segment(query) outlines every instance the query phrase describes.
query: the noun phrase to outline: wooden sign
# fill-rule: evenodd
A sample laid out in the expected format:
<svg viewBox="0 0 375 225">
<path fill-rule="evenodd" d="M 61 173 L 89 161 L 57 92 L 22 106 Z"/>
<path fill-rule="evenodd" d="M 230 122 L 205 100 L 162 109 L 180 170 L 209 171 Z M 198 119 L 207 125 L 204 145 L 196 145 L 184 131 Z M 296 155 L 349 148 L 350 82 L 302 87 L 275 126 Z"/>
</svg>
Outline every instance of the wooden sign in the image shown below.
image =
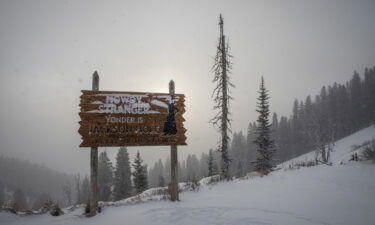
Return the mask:
<svg viewBox="0 0 375 225">
<path fill-rule="evenodd" d="M 80 105 L 81 109 L 79 114 L 81 119 L 79 132 L 82 136 L 83 140 L 80 147 L 122 146 L 143 146 L 166 145 L 186 145 L 186 138 L 185 134 L 186 130 L 183 125 L 184 120 L 183 115 L 185 111 L 184 98 L 184 94 L 175 94 L 128 92 L 100 91 L 91 91 L 83 90 L 82 92 Z"/>
</svg>

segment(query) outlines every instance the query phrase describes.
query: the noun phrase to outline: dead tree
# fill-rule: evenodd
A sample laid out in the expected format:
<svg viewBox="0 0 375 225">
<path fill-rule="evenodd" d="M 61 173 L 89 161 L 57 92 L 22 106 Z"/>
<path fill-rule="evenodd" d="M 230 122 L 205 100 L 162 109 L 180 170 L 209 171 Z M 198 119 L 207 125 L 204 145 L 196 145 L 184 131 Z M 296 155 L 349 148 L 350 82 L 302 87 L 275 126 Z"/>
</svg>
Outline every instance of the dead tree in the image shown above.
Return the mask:
<svg viewBox="0 0 375 225">
<path fill-rule="evenodd" d="M 222 15 L 220 15 L 219 21 L 220 32 L 219 41 L 213 67 L 212 69 L 214 74 L 213 82 L 216 86 L 213 92 L 212 97 L 215 103 L 214 110 L 218 111 L 214 118 L 211 121 L 212 124 L 218 128 L 221 133 L 221 139 L 219 142 L 218 151 L 222 152 L 221 153 L 221 173 L 224 178 L 229 179 L 229 168 L 230 160 L 228 152 L 228 145 L 229 139 L 228 132 L 230 132 L 230 127 L 231 119 L 229 118 L 230 114 L 229 109 L 229 101 L 233 99 L 229 94 L 229 88 L 234 86 L 230 81 L 229 73 L 231 68 L 231 64 L 228 58 L 230 58 L 229 49 L 229 45 L 225 43 L 224 26 Z"/>
</svg>

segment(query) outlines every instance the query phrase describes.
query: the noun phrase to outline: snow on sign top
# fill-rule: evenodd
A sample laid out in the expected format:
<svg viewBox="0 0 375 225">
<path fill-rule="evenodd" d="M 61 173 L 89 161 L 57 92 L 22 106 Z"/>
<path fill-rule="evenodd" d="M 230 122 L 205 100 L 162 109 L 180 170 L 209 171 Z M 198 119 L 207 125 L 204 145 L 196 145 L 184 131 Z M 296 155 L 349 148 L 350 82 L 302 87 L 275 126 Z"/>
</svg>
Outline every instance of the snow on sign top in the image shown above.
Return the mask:
<svg viewBox="0 0 375 225">
<path fill-rule="evenodd" d="M 148 102 L 144 101 L 150 99 L 150 95 L 134 94 L 118 94 L 109 93 L 105 94 L 96 94 L 96 96 L 105 96 L 105 102 L 99 101 L 93 101 L 91 104 L 99 105 L 99 109 L 88 111 L 90 113 L 118 113 L 141 114 L 151 114 L 160 113 L 160 111 L 150 109 L 152 105 L 158 106 L 163 108 L 168 109 L 168 105 L 166 102 L 170 104 L 178 102 L 181 96 L 177 96 L 172 99 L 172 96 L 168 95 L 161 95 L 151 96 L 152 100 Z"/>
<path fill-rule="evenodd" d="M 80 114 L 81 119 L 79 132 L 82 136 L 83 141 L 80 147 L 117 146 L 170 145 L 186 145 L 186 139 L 185 134 L 186 130 L 183 126 L 183 113 L 185 112 L 184 99 L 184 95 L 180 94 L 151 93 L 129 92 L 95 91 L 82 91 L 80 106 L 81 108 Z"/>
</svg>

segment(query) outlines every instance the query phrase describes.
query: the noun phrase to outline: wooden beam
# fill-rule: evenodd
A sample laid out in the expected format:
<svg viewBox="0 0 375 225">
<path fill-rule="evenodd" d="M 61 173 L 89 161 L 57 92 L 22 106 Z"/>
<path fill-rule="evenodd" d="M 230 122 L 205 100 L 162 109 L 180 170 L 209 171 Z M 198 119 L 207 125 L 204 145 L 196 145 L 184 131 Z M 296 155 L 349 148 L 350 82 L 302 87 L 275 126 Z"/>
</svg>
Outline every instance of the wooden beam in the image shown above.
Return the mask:
<svg viewBox="0 0 375 225">
<path fill-rule="evenodd" d="M 178 160 L 177 149 L 177 145 L 171 145 L 171 176 L 170 193 L 171 201 L 178 201 L 179 199 L 178 177 Z M 169 94 L 174 95 L 175 95 L 175 85 L 173 80 L 171 80 L 169 84 Z"/>
<path fill-rule="evenodd" d="M 98 174 L 98 147 L 91 147 L 90 162 L 90 211 L 88 216 L 95 216 L 98 209 L 98 184 L 97 180 Z M 99 89 L 99 76 L 96 70 L 93 75 L 92 86 L 92 90 L 94 91 L 98 91 Z"/>
</svg>

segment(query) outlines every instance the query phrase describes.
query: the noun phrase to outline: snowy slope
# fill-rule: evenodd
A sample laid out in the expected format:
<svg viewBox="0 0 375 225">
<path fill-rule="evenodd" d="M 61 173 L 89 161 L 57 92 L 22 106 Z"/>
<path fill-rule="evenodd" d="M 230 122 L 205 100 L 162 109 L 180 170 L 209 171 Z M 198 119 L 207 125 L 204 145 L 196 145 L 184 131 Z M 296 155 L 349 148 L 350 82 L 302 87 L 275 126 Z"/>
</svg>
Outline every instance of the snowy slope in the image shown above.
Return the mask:
<svg viewBox="0 0 375 225">
<path fill-rule="evenodd" d="M 334 164 L 338 164 L 347 162 L 350 158 L 352 154 L 360 151 L 353 151 L 352 148 L 353 145 L 359 145 L 366 141 L 370 140 L 375 138 L 375 125 L 366 128 L 361 130 L 351 135 L 336 142 L 334 148 L 333 152 L 331 154 L 331 162 Z M 310 152 L 283 163 L 278 167 L 285 168 L 294 163 L 310 161 L 314 161 L 315 157 L 315 152 Z"/>
<path fill-rule="evenodd" d="M 20 224 L 41 225 L 46 224 L 50 225 L 65 224 L 118 225 L 127 224 L 131 225 L 168 224 L 178 224 L 187 225 L 200 224 L 204 225 L 211 224 L 229 224 L 240 225 L 244 224 L 265 225 L 269 224 L 284 225 L 308 225 L 312 224 L 335 225 L 366 225 L 375 224 L 374 212 L 375 208 L 375 164 L 360 162 L 348 162 L 353 144 L 359 144 L 375 136 L 375 127 L 369 127 L 337 142 L 333 156 L 333 166 L 322 165 L 294 170 L 280 170 L 263 177 L 256 177 L 228 182 L 221 182 L 216 185 L 205 185 L 197 192 L 185 192 L 180 195 L 181 201 L 177 203 L 166 201 L 151 201 L 145 203 L 105 207 L 102 213 L 93 218 L 87 218 L 80 216 L 83 211 L 77 210 L 58 217 L 53 217 L 48 215 L 19 217 L 8 213 L 0 213 L 0 224 Z M 293 160 L 301 161 L 315 155 L 310 153 Z"/>
</svg>

